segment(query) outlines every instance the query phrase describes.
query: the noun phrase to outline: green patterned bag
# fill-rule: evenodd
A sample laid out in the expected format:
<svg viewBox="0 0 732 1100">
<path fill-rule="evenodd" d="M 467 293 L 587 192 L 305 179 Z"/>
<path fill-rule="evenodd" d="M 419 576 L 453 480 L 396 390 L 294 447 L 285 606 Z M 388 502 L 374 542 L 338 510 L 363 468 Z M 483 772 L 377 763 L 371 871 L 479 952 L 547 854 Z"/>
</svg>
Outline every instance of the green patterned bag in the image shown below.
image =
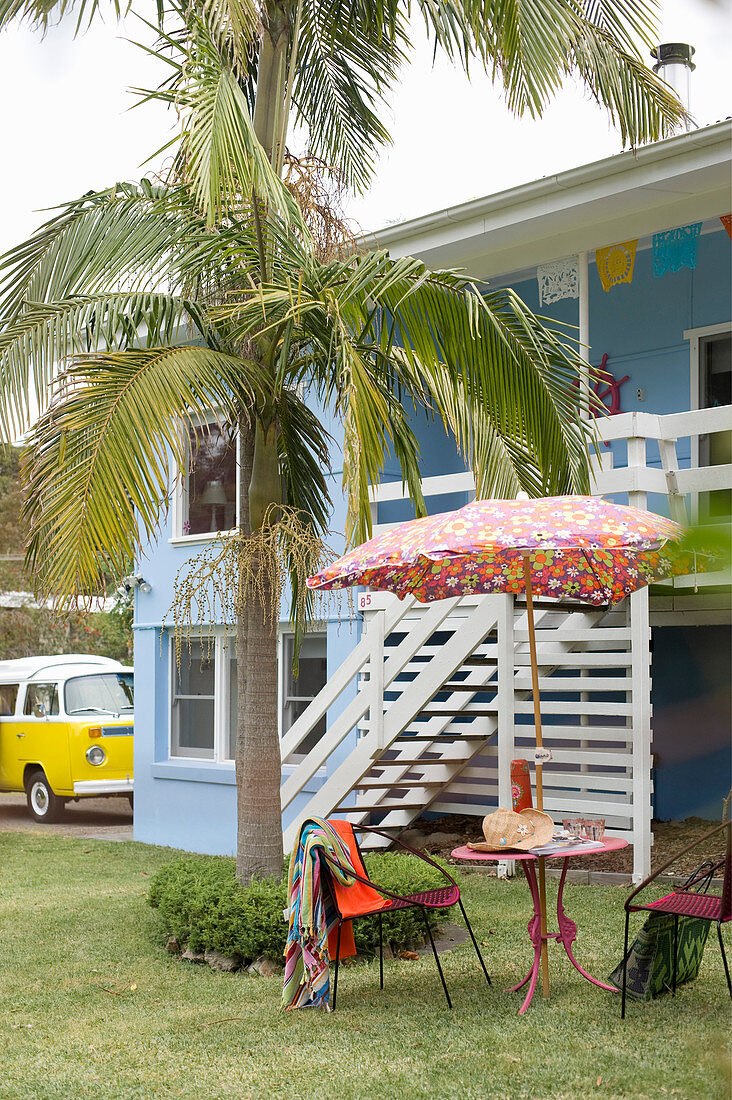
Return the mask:
<svg viewBox="0 0 732 1100">
<path fill-rule="evenodd" d="M 626 995 L 639 1000 L 648 1000 L 673 989 L 674 915 L 662 913 L 650 913 L 628 952 Z M 678 925 L 677 972 L 676 986 L 697 978 L 710 925 L 708 921 L 681 916 Z M 623 965 L 622 960 L 610 974 L 608 980 L 618 989 L 622 989 Z"/>
</svg>

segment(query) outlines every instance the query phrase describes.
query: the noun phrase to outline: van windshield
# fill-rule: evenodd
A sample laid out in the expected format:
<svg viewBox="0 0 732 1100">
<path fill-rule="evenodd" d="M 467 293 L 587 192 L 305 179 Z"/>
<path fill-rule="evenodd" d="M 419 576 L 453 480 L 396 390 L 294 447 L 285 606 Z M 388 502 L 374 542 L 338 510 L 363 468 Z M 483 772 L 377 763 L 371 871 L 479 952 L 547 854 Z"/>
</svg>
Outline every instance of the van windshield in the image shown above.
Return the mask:
<svg viewBox="0 0 732 1100">
<path fill-rule="evenodd" d="M 90 713 L 104 713 L 119 714 L 133 711 L 134 701 L 133 672 L 123 673 L 102 673 L 76 677 L 68 680 L 65 687 L 65 708 L 67 714 Z"/>
</svg>

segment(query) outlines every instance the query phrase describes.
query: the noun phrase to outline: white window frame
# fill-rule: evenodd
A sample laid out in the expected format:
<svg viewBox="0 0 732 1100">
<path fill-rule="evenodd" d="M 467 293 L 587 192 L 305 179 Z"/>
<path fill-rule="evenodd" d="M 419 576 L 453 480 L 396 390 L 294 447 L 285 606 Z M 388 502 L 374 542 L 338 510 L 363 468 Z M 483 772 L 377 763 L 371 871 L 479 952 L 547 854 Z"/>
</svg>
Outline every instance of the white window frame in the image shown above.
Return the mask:
<svg viewBox="0 0 732 1100">
<path fill-rule="evenodd" d="M 198 762 L 205 762 L 234 764 L 233 755 L 229 755 L 229 703 L 231 658 L 236 656 L 236 637 L 222 628 L 215 628 L 213 639 L 209 639 L 203 631 L 195 636 L 202 639 L 204 647 L 210 642 L 213 648 L 214 666 L 214 697 L 213 746 L 212 750 L 205 750 L 205 755 L 186 755 L 180 751 L 176 752 L 174 742 L 174 723 L 173 712 L 175 699 L 180 697 L 175 694 L 177 670 L 174 639 L 171 632 L 169 649 L 170 653 L 169 682 L 169 758 L 176 761 L 185 760 L 194 760 Z M 184 641 L 184 658 L 186 644 Z"/>
<path fill-rule="evenodd" d="M 168 543 L 175 545 L 193 545 L 210 542 L 219 534 L 228 532 L 206 532 L 194 534 L 185 534 L 182 529 L 188 476 L 188 463 L 186 458 L 186 468 L 178 472 L 173 489 L 171 505 L 172 534 Z M 236 484 L 235 523 L 239 526 L 239 507 L 241 492 L 241 467 L 240 438 L 238 430 L 232 430 L 232 436 L 235 442 L 236 452 L 235 458 Z M 181 429 L 186 457 L 188 453 L 189 427 L 186 423 L 181 422 Z M 220 419 L 215 414 L 208 420 L 204 422 L 211 426 L 220 424 Z M 194 422 L 198 428 L 204 424 L 202 418 L 195 418 Z"/>
<path fill-rule="evenodd" d="M 732 320 L 686 330 L 682 333 L 684 338 L 689 341 L 690 349 L 690 410 L 699 410 L 701 406 L 701 384 L 700 349 L 702 341 L 709 337 L 723 335 L 732 335 Z M 690 437 L 690 461 L 692 470 L 700 467 L 701 448 L 700 444 L 705 437 L 695 434 Z M 700 505 L 699 500 L 699 494 L 692 494 L 691 506 L 691 517 L 693 522 L 698 522 Z"/>
<path fill-rule="evenodd" d="M 732 320 L 687 330 L 683 332 L 684 339 L 689 341 L 690 349 L 690 410 L 697 410 L 701 408 L 700 378 L 700 344 L 706 337 L 728 334 L 732 334 Z M 691 436 L 691 458 L 692 468 L 699 468 L 699 436 Z"/>
<path fill-rule="evenodd" d="M 284 726 L 284 715 L 286 695 L 288 683 L 288 649 L 287 640 L 293 637 L 293 631 L 288 627 L 280 627 L 278 635 L 278 650 L 277 654 L 278 666 L 278 734 L 280 743 L 285 733 Z M 291 754 L 288 764 L 284 766 L 285 770 L 293 770 L 306 756 L 302 753 Z M 324 640 L 327 658 L 327 630 L 324 623 L 322 629 L 313 630 L 308 633 L 320 635 Z M 318 770 L 317 775 L 325 775 L 325 766 Z"/>
</svg>

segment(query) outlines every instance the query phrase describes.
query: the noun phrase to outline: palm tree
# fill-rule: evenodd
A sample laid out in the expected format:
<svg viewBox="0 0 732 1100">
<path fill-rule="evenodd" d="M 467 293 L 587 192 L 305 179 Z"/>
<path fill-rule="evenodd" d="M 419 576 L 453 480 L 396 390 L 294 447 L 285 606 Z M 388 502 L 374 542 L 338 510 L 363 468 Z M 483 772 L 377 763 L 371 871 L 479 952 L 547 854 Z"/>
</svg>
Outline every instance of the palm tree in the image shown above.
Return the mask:
<svg viewBox="0 0 732 1100">
<path fill-rule="evenodd" d="M 475 471 L 479 495 L 587 490 L 589 429 L 579 415 L 573 385 L 577 356 L 507 291 L 485 294 L 454 272 L 430 273 L 414 259 L 392 260 L 383 252 L 319 258 L 297 203 L 281 179 L 289 114 L 308 126 L 313 149 L 357 189 L 367 186 L 377 149 L 388 138 L 376 111 L 409 51 L 405 6 L 393 0 L 268 0 L 260 8 L 246 0 L 160 8 L 157 29 L 170 76 L 152 95 L 175 102 L 183 124 L 169 181 L 119 185 L 69 204 L 3 260 L 0 294 L 0 422 L 8 439 L 28 428 L 35 399 L 42 411 L 32 433 L 29 484 L 30 561 L 43 588 L 62 594 L 94 592 L 105 572 L 123 573 L 144 538 L 155 533 L 171 481 L 185 460 L 180 425 L 216 410 L 240 432 L 242 537 L 253 544 L 247 569 L 254 592 L 238 602 L 239 729 L 237 739 L 238 875 L 243 880 L 281 868 L 276 670 L 277 586 L 263 561 L 263 542 L 292 504 L 314 533 L 326 529 L 330 505 L 325 477 L 329 438 L 300 395 L 303 385 L 334 407 L 344 424 L 344 480 L 354 541 L 369 534 L 368 483 L 377 481 L 388 449 L 393 449 L 418 512 L 422 510 L 417 445 L 405 408 L 410 402 L 442 417 Z M 436 44 L 460 61 L 482 63 L 501 76 L 512 109 L 539 114 L 568 72 L 577 72 L 632 143 L 658 137 L 684 114 L 671 93 L 642 66 L 633 40 L 652 37 L 645 0 L 515 0 L 511 3 L 419 3 Z M 24 16 L 40 22 L 72 10 L 68 1 L 0 0 L 0 24 Z M 78 21 L 99 11 L 96 0 L 80 0 Z M 179 340 L 185 325 L 195 340 Z"/>
</svg>

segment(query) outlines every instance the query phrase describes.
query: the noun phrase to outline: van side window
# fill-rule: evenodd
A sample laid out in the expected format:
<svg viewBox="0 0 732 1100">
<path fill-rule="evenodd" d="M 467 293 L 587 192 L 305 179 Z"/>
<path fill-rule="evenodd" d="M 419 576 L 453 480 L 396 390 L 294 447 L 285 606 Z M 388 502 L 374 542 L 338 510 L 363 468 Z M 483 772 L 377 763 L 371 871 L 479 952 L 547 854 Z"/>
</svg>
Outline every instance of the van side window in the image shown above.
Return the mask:
<svg viewBox="0 0 732 1100">
<path fill-rule="evenodd" d="M 34 683 L 28 685 L 24 707 L 24 715 L 34 715 L 34 708 L 38 705 L 42 706 L 45 715 L 58 715 L 59 709 L 58 686 L 53 683 Z"/>
<path fill-rule="evenodd" d="M 19 688 L 19 684 L 2 684 L 0 687 L 0 717 L 13 715 L 15 711 L 15 707 Z"/>
</svg>

